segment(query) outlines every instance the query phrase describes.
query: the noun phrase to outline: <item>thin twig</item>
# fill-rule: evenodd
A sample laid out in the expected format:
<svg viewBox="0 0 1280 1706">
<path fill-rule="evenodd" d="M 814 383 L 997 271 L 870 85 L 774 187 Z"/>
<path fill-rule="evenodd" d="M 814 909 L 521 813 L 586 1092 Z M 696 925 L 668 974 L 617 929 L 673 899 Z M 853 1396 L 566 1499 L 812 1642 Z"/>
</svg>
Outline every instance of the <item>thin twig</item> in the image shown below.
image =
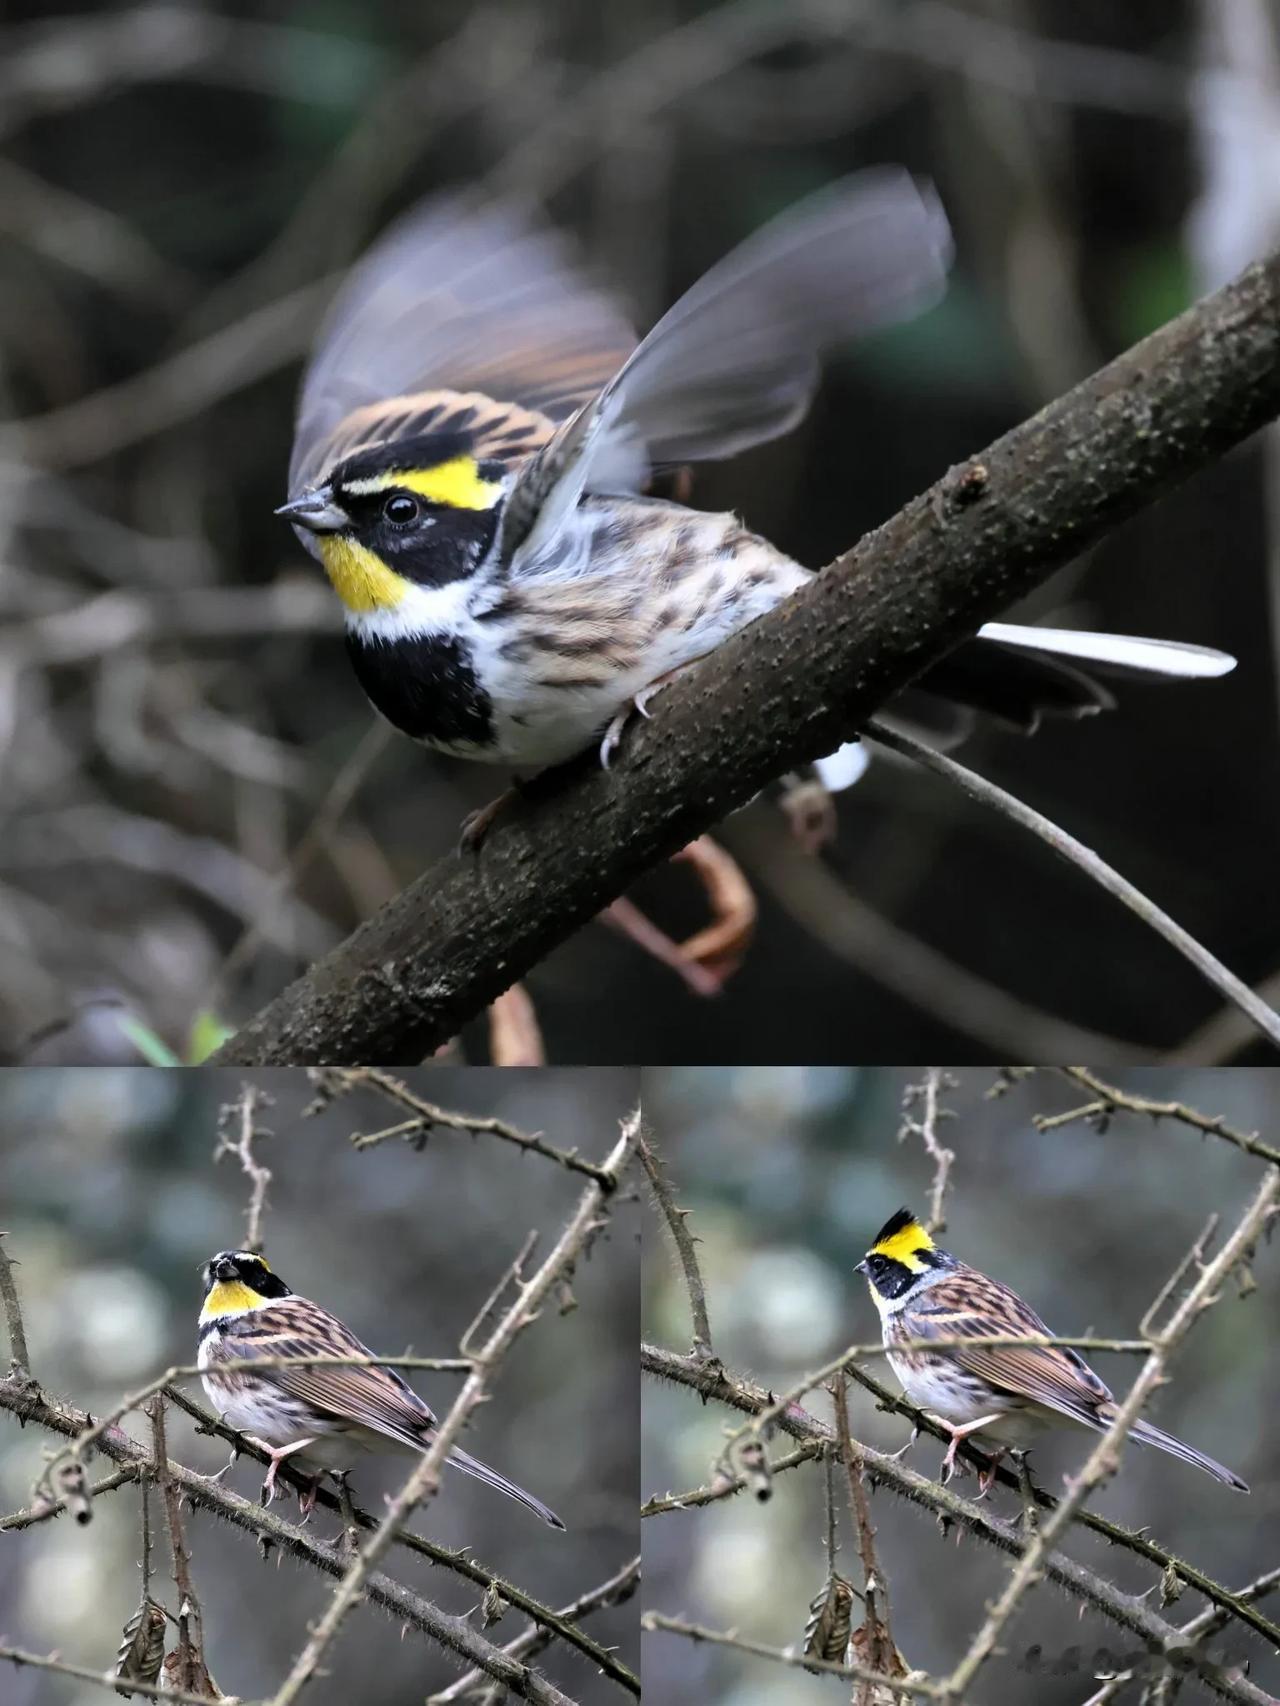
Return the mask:
<svg viewBox="0 0 1280 1706">
<path fill-rule="evenodd" d="M 782 1649 L 746 1639 L 731 1632 L 716 1631 L 653 1611 L 646 1611 L 641 1618 L 641 1628 L 647 1632 L 661 1632 L 680 1635 L 690 1640 L 722 1646 L 788 1666 L 878 1686 L 926 1698 L 939 1698 L 938 1686 L 927 1679 L 894 1677 L 857 1663 L 838 1664 L 790 1649 Z"/>
<path fill-rule="evenodd" d="M 526 1133 L 499 1118 L 467 1115 L 441 1108 L 421 1097 L 388 1072 L 374 1067 L 328 1068 L 312 1069 L 310 1076 L 327 1097 L 368 1088 L 411 1110 L 413 1118 L 373 1134 L 353 1135 L 350 1142 L 360 1150 L 394 1138 L 420 1143 L 435 1129 L 459 1130 L 475 1135 L 488 1133 L 607 1185 L 605 1169 L 579 1155 L 576 1150 L 567 1150 L 551 1145 L 539 1134 Z"/>
<path fill-rule="evenodd" d="M 694 1246 L 694 1240 L 687 1225 L 688 1211 L 677 1207 L 672 1187 L 647 1131 L 641 1131 L 639 1155 L 653 1195 L 675 1246 L 687 1290 L 693 1326 L 693 1352 L 697 1356 L 706 1360 L 714 1355 L 704 1284 Z"/>
<path fill-rule="evenodd" d="M 236 1102 L 223 1106 L 219 1118 L 219 1134 L 213 1157 L 216 1163 L 224 1154 L 238 1158 L 242 1170 L 250 1181 L 250 1197 L 246 1212 L 246 1250 L 259 1254 L 263 1248 L 262 1223 L 267 1193 L 272 1177 L 271 1171 L 254 1156 L 255 1139 L 272 1134 L 256 1127 L 255 1119 L 259 1106 L 270 1105 L 273 1099 L 258 1086 L 244 1082 Z"/>
<path fill-rule="evenodd" d="M 11 1355 L 10 1366 L 14 1373 L 30 1375 L 29 1356 L 21 1308 L 12 1271 L 13 1264 L 2 1242 L 8 1234 L 0 1231 L 0 1295 L 3 1299 Z"/>
<path fill-rule="evenodd" d="M 899 1143 L 912 1135 L 918 1135 L 936 1166 L 931 1189 L 927 1230 L 932 1234 L 943 1233 L 946 1229 L 944 1201 L 955 1153 L 941 1145 L 937 1132 L 940 1121 L 953 1116 L 949 1110 L 940 1107 L 941 1090 L 955 1087 L 956 1080 L 941 1068 L 929 1067 L 922 1082 L 908 1086 L 903 1095 L 903 1118 L 898 1134 Z M 914 1118 L 912 1110 L 919 1105 L 919 1116 Z"/>
<path fill-rule="evenodd" d="M 1229 1615 L 1220 1608 L 1211 1606 L 1206 1608 L 1182 1625 L 1179 1632 L 1185 1640 L 1200 1642 L 1221 1630 L 1229 1620 Z M 1108 1678 L 1099 1689 L 1084 1702 L 1082 1706 L 1108 1706 L 1137 1676 L 1136 1669 L 1128 1669 Z M 1263 1574 L 1237 1591 L 1235 1598 L 1247 1603 L 1262 1597 L 1280 1587 L 1280 1566 Z"/>
<path fill-rule="evenodd" d="M 651 1497 L 641 1507 L 640 1518 L 701 1507 L 734 1496 L 748 1486 L 750 1478 L 746 1474 L 721 1472 L 711 1484 L 692 1489 L 685 1493 Z M 819 1442 L 802 1446 L 768 1463 L 767 1474 L 770 1481 L 779 1474 L 825 1455 L 825 1446 Z"/>
<path fill-rule="evenodd" d="M 0 1658 L 19 1667 L 24 1666 L 57 1673 L 79 1680 L 97 1684 L 118 1694 L 120 1679 L 114 1670 L 103 1672 L 65 1661 L 58 1654 L 40 1655 L 5 1645 L 0 1645 Z M 165 1684 L 153 1685 L 130 1678 L 128 1685 L 130 1692 L 147 1697 L 180 1703 L 184 1706 L 209 1706 L 210 1696 L 206 1693 L 198 1693 Z M 225 1706 L 236 1706 L 235 1699 L 228 1699 Z"/>
<path fill-rule="evenodd" d="M 181 1522 L 180 1495 L 169 1470 L 164 1413 L 165 1401 L 163 1394 L 157 1393 L 150 1403 L 153 1446 L 152 1471 L 163 1498 L 170 1542 L 174 1581 L 178 1596 L 178 1659 L 172 1678 L 177 1687 L 209 1698 L 213 1692 L 204 1658 L 204 1642 L 202 1616 L 190 1575 L 190 1556 Z"/>
<path fill-rule="evenodd" d="M 562 1619 L 575 1621 L 599 1609 L 626 1603 L 639 1587 L 642 1560 L 638 1554 L 613 1576 L 562 1608 L 557 1614 Z M 501 1650 L 510 1658 L 527 1660 L 545 1649 L 555 1639 L 556 1631 L 551 1627 L 535 1625 L 530 1626 Z M 471 1669 L 446 1688 L 427 1697 L 427 1706 L 445 1706 L 464 1697 L 481 1682 L 483 1673 Z"/>
<path fill-rule="evenodd" d="M 1205 979 L 1252 1021 L 1258 1032 L 1280 1049 L 1280 1015 L 1157 905 L 1093 851 L 1043 815 L 1003 789 L 944 754 L 874 719 L 863 737 L 907 757 L 951 781 L 974 800 L 991 807 L 1039 838 L 1069 863 L 1077 867 L 1170 943 Z"/>
<path fill-rule="evenodd" d="M 867 1635 L 866 1653 L 870 1668 L 887 1675 L 895 1674 L 899 1668 L 897 1649 L 892 1637 L 888 1583 L 876 1556 L 872 1523 L 863 1475 L 864 1471 L 862 1450 L 853 1440 L 849 1422 L 846 1381 L 841 1374 L 832 1382 L 837 1438 L 847 1477 L 850 1511 L 856 1528 L 864 1578 L 865 1617 L 863 1627 Z M 873 1706 L 873 1684 L 864 1678 L 854 1692 L 854 1706 Z"/>
<path fill-rule="evenodd" d="M 1280 1166 L 1280 1150 L 1260 1140 L 1257 1133 L 1244 1133 L 1228 1125 L 1222 1116 L 1207 1116 L 1183 1103 L 1157 1100 L 1128 1092 L 1102 1080 L 1093 1071 L 1080 1067 L 1063 1067 L 1063 1074 L 1096 1097 L 1095 1101 L 1059 1114 L 1033 1116 L 1033 1122 L 1039 1131 L 1049 1131 L 1080 1120 L 1101 1122 L 1120 1110 L 1143 1115 L 1153 1120 L 1168 1119 L 1184 1124 L 1205 1134 L 1219 1137 L 1247 1153 Z"/>
<path fill-rule="evenodd" d="M 58 1517 L 67 1508 L 65 1499 L 51 1503 L 42 1498 L 29 1507 L 0 1518 L 0 1532 L 19 1531 Z M 91 1486 L 87 1491 L 91 1500 L 117 1489 L 122 1485 L 131 1484 L 142 1478 L 134 1467 L 123 1467 L 112 1472 Z"/>
</svg>

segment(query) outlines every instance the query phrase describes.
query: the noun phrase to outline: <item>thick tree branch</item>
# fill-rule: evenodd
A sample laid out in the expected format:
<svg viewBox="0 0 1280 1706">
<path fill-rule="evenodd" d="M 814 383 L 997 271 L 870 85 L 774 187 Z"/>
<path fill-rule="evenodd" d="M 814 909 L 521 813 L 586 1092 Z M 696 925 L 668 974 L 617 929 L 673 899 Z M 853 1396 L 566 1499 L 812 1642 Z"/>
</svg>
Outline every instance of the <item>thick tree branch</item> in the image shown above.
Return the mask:
<svg viewBox="0 0 1280 1706">
<path fill-rule="evenodd" d="M 223 1064 L 399 1062 L 424 1057 L 640 876 L 745 802 L 771 778 L 829 751 L 871 717 L 888 698 L 980 625 L 1113 528 L 1280 413 L 1280 255 L 1274 255 L 1188 311 L 942 479 L 778 609 L 734 638 L 661 694 L 654 719 L 629 731 L 622 762 L 607 774 L 589 762 L 500 822 L 477 860 L 449 859 L 429 870 L 248 1023 L 215 1057 Z"/>
</svg>

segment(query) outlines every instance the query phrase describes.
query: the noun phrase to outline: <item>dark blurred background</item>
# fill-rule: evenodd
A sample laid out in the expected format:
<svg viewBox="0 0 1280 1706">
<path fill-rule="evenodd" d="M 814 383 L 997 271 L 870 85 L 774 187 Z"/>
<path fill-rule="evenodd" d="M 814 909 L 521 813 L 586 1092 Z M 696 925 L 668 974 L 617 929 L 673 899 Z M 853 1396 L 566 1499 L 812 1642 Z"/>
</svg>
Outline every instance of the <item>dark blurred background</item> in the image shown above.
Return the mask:
<svg viewBox="0 0 1280 1706">
<path fill-rule="evenodd" d="M 479 183 L 540 198 L 619 287 L 643 327 L 738 239 L 798 196 L 865 164 L 899 160 L 936 180 L 959 241 L 954 286 L 940 309 L 833 360 L 812 417 L 791 437 L 698 478 L 697 501 L 733 508 L 806 563 L 821 565 L 944 471 L 1274 244 L 1280 229 L 1280 46 L 1269 0 L 838 0 L 394 3 L 336 0 L 55 10 L 41 0 L 16 0 L 0 35 L 0 385 L 11 424 L 0 433 L 0 1049 L 8 1058 L 74 1062 L 196 1056 L 451 844 L 463 812 L 492 794 L 496 778 L 380 735 L 342 654 L 338 605 L 273 508 L 282 498 L 299 364 L 333 280 L 400 208 L 444 186 Z M 800 855 L 768 801 L 742 812 L 724 834 L 762 897 L 755 951 L 721 998 L 701 1002 L 619 936 L 593 925 L 552 956 L 529 979 L 551 1060 L 1129 1058 L 1183 1046 L 1202 1060 L 1232 1058 L 1242 1035 L 1214 1023 L 1217 1000 L 1168 949 L 1041 849 L 928 778 L 881 763 L 840 803 L 841 837 L 825 862 Z M 1026 739 L 992 732 L 967 749 L 972 763 L 1068 824 L 1252 981 L 1276 972 L 1277 694 L 1273 668 L 1280 441 L 1268 434 L 1204 474 L 1055 579 L 1023 615 L 1197 640 L 1237 652 L 1242 667 L 1222 683 L 1128 689 L 1119 713 Z M 677 936 L 703 921 L 694 878 L 680 867 L 652 875 L 635 898 Z"/>
<path fill-rule="evenodd" d="M 23 1303 L 32 1368 L 48 1393 L 99 1414 L 167 1367 L 195 1360 L 200 1265 L 216 1250 L 244 1242 L 247 1186 L 233 1159 L 212 1163 L 219 1105 L 236 1097 L 242 1075 L 134 1069 L 0 1073 L 0 1200 Z M 259 1119 L 276 1134 L 256 1152 L 274 1172 L 264 1233 L 268 1258 L 294 1289 L 336 1311 L 373 1350 L 447 1357 L 532 1229 L 544 1254 L 578 1202 L 584 1178 L 492 1138 L 437 1132 L 421 1154 L 394 1140 L 357 1153 L 347 1139 L 397 1123 L 404 1111 L 363 1090 L 304 1120 L 314 1090 L 300 1069 L 247 1075 L 276 1098 Z M 557 1608 L 611 1577 L 636 1553 L 638 1208 L 626 1195 L 574 1281 L 575 1310 L 549 1309 L 506 1358 L 494 1393 L 467 1429 L 466 1447 L 544 1499 L 568 1525 L 561 1535 L 501 1495 L 452 1470 L 412 1526 L 445 1546 L 469 1546 L 474 1558 Z M 10 1644 L 106 1670 L 140 1593 L 139 1493 L 129 1486 L 95 1501 L 91 1527 L 58 1520 L 5 1537 L 0 1552 L 0 1629 Z M 277 1688 L 332 1594 L 332 1580 L 273 1556 L 264 1564 L 252 1539 L 199 1512 L 185 1516 L 211 1671 L 224 1693 L 259 1699 Z M 606 1153 L 638 1094 L 636 1073 L 597 1069 L 571 1073 L 435 1072 L 425 1093 L 448 1109 L 501 1118 L 596 1159 Z M 327 1675 L 307 1690 L 318 1706 L 398 1706 L 445 1686 L 459 1670 L 432 1645 L 367 1609 L 358 1609 L 326 1657 Z M 0 1492 L 6 1512 L 27 1505 L 51 1437 L 0 1414 Z M 451 1613 L 471 1611 L 481 1595 L 472 1583 L 394 1548 L 386 1570 Z M 102 1689 L 5 1666 L 0 1695 L 7 1706 L 90 1706 Z M 616 1693 L 583 1658 L 560 1647 L 539 1661 L 574 1700 L 598 1702 Z M 409 1458 L 369 1458 L 351 1477 L 357 1501 L 376 1515 L 408 1474 Z M 170 1454 L 203 1473 L 222 1469 L 228 1450 L 169 1409 Z M 636 1665 L 636 1602 L 595 1613 L 585 1627 Z M 407 1376 L 440 1414 L 457 1394 L 458 1375 L 418 1372 Z M 157 1594 L 176 1610 L 159 1506 L 152 1500 Z M 243 1458 L 227 1476 L 233 1490 L 256 1499 L 262 1467 Z M 488 1632 L 501 1645 L 525 1626 L 511 1613 Z M 337 1533 L 339 1518 L 319 1508 L 311 1521 L 324 1539 Z M 134 1438 L 150 1438 L 145 1415 L 124 1423 Z"/>
<path fill-rule="evenodd" d="M 645 1111 L 697 1240 L 715 1350 L 730 1370 L 783 1392 L 852 1343 L 879 1341 L 879 1321 L 862 1277 L 851 1272 L 886 1219 L 905 1202 L 925 1214 L 934 1169 L 916 1136 L 897 1144 L 903 1090 L 920 1075 L 894 1069 L 729 1068 L 646 1073 Z M 1213 1210 L 1231 1227 L 1259 1185 L 1259 1164 L 1225 1143 L 1133 1116 L 1118 1115 L 1105 1135 L 1080 1124 L 1040 1135 L 1030 1116 L 1067 1110 L 1088 1098 L 1044 1073 L 993 1101 L 992 1073 L 960 1068 L 938 1136 L 955 1154 L 942 1245 L 1016 1289 L 1057 1333 L 1128 1338 Z M 1275 1251 L 1262 1245 L 1256 1263 L 1257 1292 L 1240 1302 L 1234 1283 L 1185 1340 L 1152 1418 L 1243 1474 L 1253 1490 L 1246 1498 L 1158 1451 L 1127 1448 L 1121 1474 L 1088 1502 L 1235 1588 L 1273 1566 L 1280 1474 L 1273 1418 L 1280 1395 L 1275 1352 Z M 644 1607 L 780 1647 L 801 1643 L 809 1602 L 825 1584 L 823 1470 L 809 1463 L 777 1477 L 768 1504 L 744 1496 L 643 1521 Z M 907 1663 L 941 1675 L 957 1662 L 1008 1577 L 1009 1560 L 989 1547 L 938 1532 L 932 1517 L 881 1489 L 870 1498 L 879 1561 L 888 1579 L 894 1637 Z M 1030 1595 L 973 1688 L 975 1700 L 1080 1706 L 1095 1689 L 1089 1661 L 1097 1649 L 1133 1650 L 1123 1631 L 1044 1585 Z M 672 1635 L 644 1637 L 645 1688 L 672 1705 L 798 1706 L 835 1697 L 833 1683 Z M 644 1497 L 705 1486 L 726 1434 L 741 1418 L 680 1388 L 647 1380 L 642 1388 Z M 1280 1081 L 1272 1071 L 1128 1073 L 1114 1075 L 1125 1090 L 1184 1102 L 1273 1141 L 1280 1122 Z M 687 1293 L 656 1218 L 645 1229 L 645 1338 L 684 1353 L 691 1340 Z M 1073 1527 L 1065 1552 L 1129 1593 L 1156 1586 L 1155 1568 Z M 1035 1481 L 1055 1493 L 1088 1455 L 1088 1435 L 1050 1432 L 1030 1455 Z M 869 1393 L 849 1387 L 853 1437 L 886 1452 L 907 1444 L 910 1424 L 877 1411 Z M 1252 1660 L 1252 1681 L 1274 1691 L 1280 1670 L 1258 1639 L 1234 1629 L 1221 1639 L 1223 1654 Z M 1037 1642 L 1050 1662 L 1078 1646 L 1084 1664 L 1064 1675 L 1029 1674 L 1018 1663 Z M 841 1570 L 860 1587 L 863 1577 L 844 1492 L 840 1507 Z M 1092 1358 L 1112 1388 L 1124 1391 L 1139 1367 L 1133 1357 Z M 920 1473 L 937 1476 L 944 1447 L 922 1435 L 906 1459 Z M 1177 1624 L 1195 1615 L 1205 1602 L 1190 1591 L 1162 1613 Z M 1017 1510 L 1016 1495 L 998 1487 L 988 1496 L 1002 1515 Z M 900 1388 L 882 1358 L 865 1365 L 895 1391 Z M 828 1418 L 831 1400 L 818 1391 L 803 1406 Z M 964 1475 L 956 1490 L 972 1498 L 977 1482 Z M 778 1435 L 769 1455 L 783 1456 L 790 1442 Z M 1205 1699 L 1190 1683 L 1179 1698 Z"/>
</svg>

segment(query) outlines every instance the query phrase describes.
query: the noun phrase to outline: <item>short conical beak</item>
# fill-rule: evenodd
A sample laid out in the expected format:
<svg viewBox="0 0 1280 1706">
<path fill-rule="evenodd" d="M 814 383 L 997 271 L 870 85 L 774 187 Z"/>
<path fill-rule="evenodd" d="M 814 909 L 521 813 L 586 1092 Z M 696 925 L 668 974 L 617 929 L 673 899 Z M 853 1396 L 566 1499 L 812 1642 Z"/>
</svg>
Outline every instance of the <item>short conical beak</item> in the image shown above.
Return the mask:
<svg viewBox="0 0 1280 1706">
<path fill-rule="evenodd" d="M 214 1274 L 215 1279 L 220 1282 L 230 1281 L 237 1278 L 237 1271 L 233 1263 L 225 1260 L 215 1265 Z"/>
<path fill-rule="evenodd" d="M 321 533 L 338 531 L 350 525 L 350 518 L 345 510 L 335 502 L 331 488 L 324 486 L 306 492 L 276 509 L 274 513 L 312 532 Z"/>
<path fill-rule="evenodd" d="M 854 1272 L 860 1273 L 866 1275 L 868 1270 L 866 1260 L 864 1260 L 855 1265 Z"/>
</svg>

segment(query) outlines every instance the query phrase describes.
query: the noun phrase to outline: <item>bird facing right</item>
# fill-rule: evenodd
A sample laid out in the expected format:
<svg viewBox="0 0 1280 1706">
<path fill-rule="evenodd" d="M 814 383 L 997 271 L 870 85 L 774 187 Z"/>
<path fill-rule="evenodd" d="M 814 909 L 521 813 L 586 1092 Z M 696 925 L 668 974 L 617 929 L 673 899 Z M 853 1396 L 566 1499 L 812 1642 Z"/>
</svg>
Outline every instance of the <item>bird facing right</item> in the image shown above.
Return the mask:
<svg viewBox="0 0 1280 1706">
<path fill-rule="evenodd" d="M 879 1315 L 888 1359 L 910 1401 L 942 1421 L 953 1437 L 944 1458 L 944 1480 L 953 1472 L 958 1444 L 970 1435 L 994 1449 L 993 1462 L 981 1478 L 981 1492 L 988 1490 L 998 1462 L 1008 1449 L 1023 1450 L 1047 1427 L 1076 1425 L 1101 1433 L 1110 1428 L 1118 1408 L 1111 1391 L 1075 1350 L 1065 1345 L 984 1345 L 983 1340 L 1029 1336 L 1054 1338 L 1042 1320 L 1014 1291 L 940 1249 L 915 1215 L 904 1207 L 889 1219 L 856 1269 L 866 1276 Z M 1152 1445 L 1195 1466 L 1229 1486 L 1248 1493 L 1247 1484 L 1224 1465 L 1140 1417 L 1131 1424 L 1128 1435 L 1139 1444 Z M 940 1349 L 906 1348 L 912 1341 L 964 1339 Z"/>
</svg>

